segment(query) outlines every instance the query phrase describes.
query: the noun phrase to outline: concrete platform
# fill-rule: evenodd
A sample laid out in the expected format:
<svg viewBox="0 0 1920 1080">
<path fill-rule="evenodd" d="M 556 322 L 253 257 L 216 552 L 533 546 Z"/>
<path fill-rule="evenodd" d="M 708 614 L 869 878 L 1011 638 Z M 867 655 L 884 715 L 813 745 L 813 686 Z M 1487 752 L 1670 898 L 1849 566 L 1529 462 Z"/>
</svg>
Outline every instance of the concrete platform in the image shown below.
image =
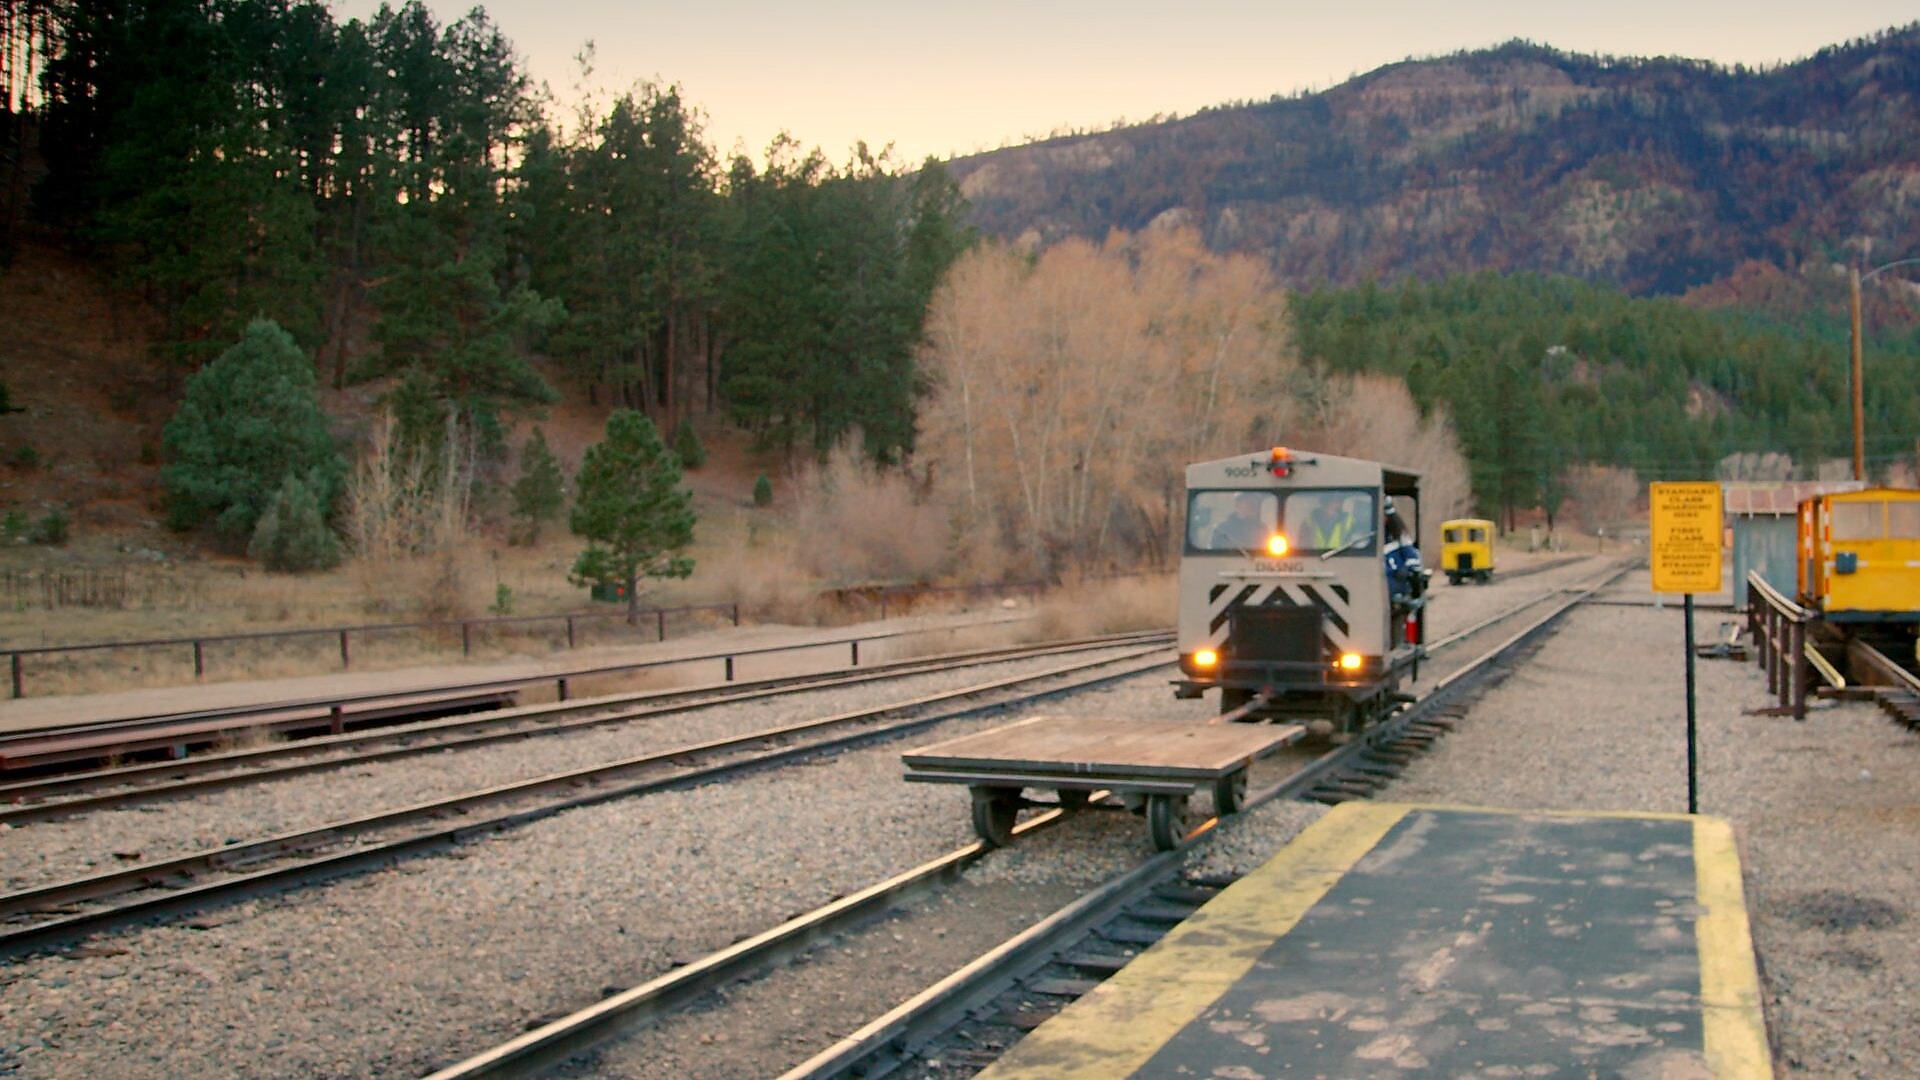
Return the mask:
<svg viewBox="0 0 1920 1080">
<path fill-rule="evenodd" d="M 1045 1077 L 1528 1077 L 1532 1076 L 1769 1077 L 1771 1063 L 1734 838 L 1726 822 L 1697 816 L 1539 813 L 1350 802 L 1335 809 L 1262 868 L 1238 881 L 1115 976 L 1023 1039 L 983 1076 L 1002 1080 Z"/>
</svg>

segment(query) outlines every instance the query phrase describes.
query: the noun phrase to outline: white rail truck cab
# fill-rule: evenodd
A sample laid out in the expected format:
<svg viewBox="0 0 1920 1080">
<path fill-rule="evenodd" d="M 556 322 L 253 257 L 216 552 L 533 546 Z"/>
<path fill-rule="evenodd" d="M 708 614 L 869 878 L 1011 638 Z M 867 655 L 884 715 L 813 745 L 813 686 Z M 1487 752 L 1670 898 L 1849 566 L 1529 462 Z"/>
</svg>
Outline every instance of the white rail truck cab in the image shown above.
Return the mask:
<svg viewBox="0 0 1920 1080">
<path fill-rule="evenodd" d="M 1240 719 L 1325 720 L 1329 731 L 1351 732 L 1377 720 L 1406 699 L 1397 693 L 1401 675 L 1415 669 L 1422 654 L 1424 598 L 1393 600 L 1383 564 L 1385 500 L 1390 496 L 1411 537 L 1418 535 L 1419 474 L 1369 461 L 1281 447 L 1187 466 L 1186 522 L 1179 576 L 1178 644 L 1183 678 L 1175 683 L 1177 697 L 1194 698 L 1217 686 L 1223 714 L 1264 698 Z"/>
</svg>

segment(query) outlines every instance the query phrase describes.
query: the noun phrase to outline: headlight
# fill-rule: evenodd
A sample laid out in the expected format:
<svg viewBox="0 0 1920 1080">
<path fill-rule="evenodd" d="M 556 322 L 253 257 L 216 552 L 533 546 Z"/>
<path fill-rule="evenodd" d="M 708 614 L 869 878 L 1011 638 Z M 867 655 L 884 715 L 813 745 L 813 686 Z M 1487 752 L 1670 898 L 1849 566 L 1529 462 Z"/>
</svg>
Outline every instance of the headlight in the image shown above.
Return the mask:
<svg viewBox="0 0 1920 1080">
<path fill-rule="evenodd" d="M 1340 669 L 1347 672 L 1358 672 L 1362 666 L 1364 660 L 1360 654 L 1348 652 L 1341 654 L 1337 662 Z"/>
<path fill-rule="evenodd" d="M 1283 534 L 1275 533 L 1267 540 L 1267 549 L 1270 555 L 1277 557 L 1285 556 L 1289 550 L 1289 543 Z"/>
<path fill-rule="evenodd" d="M 1197 667 L 1210 668 L 1216 665 L 1218 661 L 1218 655 L 1216 651 L 1209 649 L 1202 649 L 1195 652 L 1192 657 L 1193 662 Z"/>
</svg>

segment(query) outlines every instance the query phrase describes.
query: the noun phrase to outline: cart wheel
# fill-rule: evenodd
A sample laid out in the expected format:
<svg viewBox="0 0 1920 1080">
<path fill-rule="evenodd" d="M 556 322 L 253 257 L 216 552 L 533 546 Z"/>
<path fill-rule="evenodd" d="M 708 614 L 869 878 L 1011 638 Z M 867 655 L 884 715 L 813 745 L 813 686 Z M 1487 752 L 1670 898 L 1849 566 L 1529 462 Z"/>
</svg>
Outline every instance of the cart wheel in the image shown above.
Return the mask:
<svg viewBox="0 0 1920 1080">
<path fill-rule="evenodd" d="M 1083 790 L 1071 790 L 1063 789 L 1058 792 L 1059 805 L 1064 809 L 1070 811 L 1076 811 L 1084 809 L 1089 805 L 1091 792 Z"/>
<path fill-rule="evenodd" d="M 1212 794 L 1215 814 L 1219 816 L 1236 813 L 1244 806 L 1248 789 L 1248 771 L 1243 768 L 1213 782 Z"/>
<path fill-rule="evenodd" d="M 1169 851 L 1176 849 L 1186 832 L 1187 802 L 1186 796 L 1163 794 L 1154 794 L 1148 797 L 1147 810 L 1147 820 L 1149 837 L 1156 850 Z"/>
<path fill-rule="evenodd" d="M 970 789 L 972 796 L 972 822 L 977 835 L 989 846 L 1004 846 L 1011 842 L 1014 827 L 1021 803 L 1019 789 L 990 787 L 974 787 Z"/>
</svg>

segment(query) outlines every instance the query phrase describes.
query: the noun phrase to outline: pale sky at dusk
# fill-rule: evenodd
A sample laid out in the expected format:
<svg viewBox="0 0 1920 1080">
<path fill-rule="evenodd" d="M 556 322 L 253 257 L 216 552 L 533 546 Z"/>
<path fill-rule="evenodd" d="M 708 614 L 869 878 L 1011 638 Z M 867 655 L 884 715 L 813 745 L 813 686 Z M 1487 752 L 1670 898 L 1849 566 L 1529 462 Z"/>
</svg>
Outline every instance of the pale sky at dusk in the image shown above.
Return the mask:
<svg viewBox="0 0 1920 1080">
<path fill-rule="evenodd" d="M 745 0 L 670 3 L 609 0 L 489 0 L 484 7 L 564 105 L 575 99 L 575 55 L 588 38 L 597 44 L 596 84 L 616 92 L 642 78 L 681 83 L 687 99 L 706 113 L 708 140 L 726 155 L 739 140 L 755 157 L 781 128 L 840 162 L 857 138 L 877 147 L 891 141 L 907 160 L 986 149 L 1065 127 L 1103 128 L 1119 117 L 1134 119 L 1329 85 L 1395 60 L 1492 45 L 1518 36 L 1573 52 L 1683 56 L 1727 63 L 1774 64 L 1920 17 L 1911 0 L 1694 2 L 1650 0 L 1495 0 L 1437 5 L 1416 0 L 1299 4 L 1220 1 L 1023 3 L 995 0 L 935 5 L 859 0 L 790 4 Z M 379 0 L 335 0 L 339 17 L 366 17 Z M 426 0 L 443 23 L 464 13 L 468 0 Z"/>
</svg>

